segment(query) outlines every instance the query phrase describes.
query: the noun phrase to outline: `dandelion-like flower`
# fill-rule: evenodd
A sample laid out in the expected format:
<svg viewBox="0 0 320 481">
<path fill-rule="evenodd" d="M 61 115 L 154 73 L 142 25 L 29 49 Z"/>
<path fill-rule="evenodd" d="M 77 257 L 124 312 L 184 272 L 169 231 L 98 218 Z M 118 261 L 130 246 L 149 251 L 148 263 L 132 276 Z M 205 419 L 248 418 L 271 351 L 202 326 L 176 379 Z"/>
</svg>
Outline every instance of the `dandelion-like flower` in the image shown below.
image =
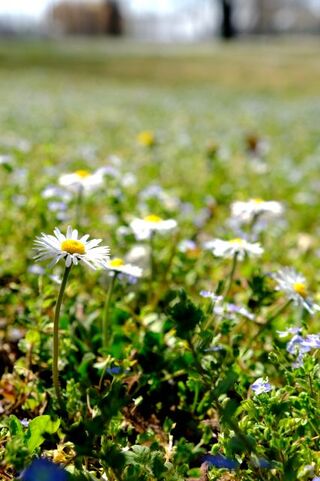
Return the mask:
<svg viewBox="0 0 320 481">
<path fill-rule="evenodd" d="M 66 267 L 82 263 L 94 270 L 105 266 L 109 260 L 109 247 L 105 246 L 99 246 L 101 239 L 94 239 L 88 240 L 90 235 L 86 234 L 78 239 L 78 230 L 68 226 L 66 235 L 62 234 L 58 228 L 54 228 L 54 235 L 50 235 L 42 233 L 41 236 L 36 238 L 35 243 L 35 249 L 36 251 L 35 260 L 40 261 L 51 259 L 50 266 L 54 265 L 64 259 Z"/>
<path fill-rule="evenodd" d="M 151 131 L 146 130 L 139 133 L 137 137 L 137 140 L 139 144 L 145 147 L 150 147 L 148 148 L 154 147 L 154 146 L 156 143 L 155 134 Z"/>
<path fill-rule="evenodd" d="M 255 395 L 258 395 L 269 392 L 270 391 L 274 388 L 273 387 L 269 382 L 268 378 L 261 378 L 263 377 L 259 378 L 250 386 L 253 391 L 254 391 Z"/>
<path fill-rule="evenodd" d="M 142 269 L 139 267 L 125 262 L 123 259 L 119 258 L 113 258 L 107 262 L 106 267 L 108 269 L 111 271 L 118 273 L 124 274 L 130 277 L 134 277 L 138 278 L 142 276 Z"/>
<path fill-rule="evenodd" d="M 236 219 L 243 223 L 249 223 L 261 216 L 265 219 L 271 220 L 282 215 L 284 211 L 283 205 L 279 202 L 275 201 L 266 201 L 262 199 L 257 198 L 255 199 L 251 199 L 247 201 L 236 201 L 231 204 L 231 216 Z"/>
<path fill-rule="evenodd" d="M 278 272 L 271 275 L 277 284 L 277 290 L 284 292 L 285 295 L 297 305 L 305 308 L 310 314 L 314 314 L 314 312 L 320 310 L 320 306 L 314 303 L 310 297 L 309 298 L 305 277 L 294 269 L 289 267 L 285 267 Z"/>
<path fill-rule="evenodd" d="M 91 173 L 90 171 L 84 169 L 80 169 L 75 171 L 76 172 L 61 175 L 59 179 L 59 184 L 64 187 L 73 191 L 78 192 L 79 190 L 86 191 L 91 191 L 95 190 L 100 187 L 103 183 L 103 173 L 99 170 L 95 172 Z"/>
<path fill-rule="evenodd" d="M 207 249 L 212 250 L 213 255 L 217 257 L 232 258 L 236 255 L 239 260 L 243 260 L 245 255 L 254 256 L 259 256 L 263 254 L 263 249 L 259 243 L 251 243 L 244 239 L 240 238 L 236 238 L 229 240 L 215 239 L 207 242 L 203 245 Z"/>
<path fill-rule="evenodd" d="M 146 239 L 150 238 L 151 234 L 155 232 L 167 232 L 172 230 L 176 228 L 177 222 L 173 219 L 167 219 L 165 220 L 158 216 L 153 214 L 147 216 L 142 219 L 136 218 L 131 221 L 130 226 L 133 231 L 136 238 L 140 240 Z"/>
</svg>

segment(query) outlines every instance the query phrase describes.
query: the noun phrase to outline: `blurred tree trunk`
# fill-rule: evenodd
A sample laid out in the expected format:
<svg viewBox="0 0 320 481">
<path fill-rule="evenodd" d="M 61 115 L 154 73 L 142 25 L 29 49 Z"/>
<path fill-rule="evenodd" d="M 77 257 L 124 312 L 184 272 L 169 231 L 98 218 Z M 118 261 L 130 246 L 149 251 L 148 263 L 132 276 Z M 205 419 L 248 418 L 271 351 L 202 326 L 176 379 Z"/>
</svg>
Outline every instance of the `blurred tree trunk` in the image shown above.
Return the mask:
<svg viewBox="0 0 320 481">
<path fill-rule="evenodd" d="M 233 17 L 234 5 L 233 0 L 219 0 L 219 1 L 221 8 L 221 37 L 224 39 L 230 39 L 234 37 L 235 35 L 235 29 L 233 21 Z"/>
<path fill-rule="evenodd" d="M 106 8 L 106 35 L 119 36 L 123 34 L 123 20 L 121 10 L 118 1 L 114 0 L 107 0 L 105 4 Z"/>
</svg>

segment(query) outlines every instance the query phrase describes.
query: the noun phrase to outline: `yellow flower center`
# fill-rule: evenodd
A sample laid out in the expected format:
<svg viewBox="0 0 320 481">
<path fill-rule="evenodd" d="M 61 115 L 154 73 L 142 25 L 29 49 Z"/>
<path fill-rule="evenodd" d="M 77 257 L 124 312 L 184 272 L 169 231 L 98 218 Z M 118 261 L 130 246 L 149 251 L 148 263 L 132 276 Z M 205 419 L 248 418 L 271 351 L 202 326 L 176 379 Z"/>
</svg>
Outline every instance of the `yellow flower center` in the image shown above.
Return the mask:
<svg viewBox="0 0 320 481">
<path fill-rule="evenodd" d="M 92 174 L 87 170 L 81 169 L 80 170 L 76 170 L 75 173 L 77 175 L 82 178 L 88 177 Z"/>
<path fill-rule="evenodd" d="M 297 282 L 293 284 L 293 288 L 295 292 L 304 298 L 307 297 L 307 290 L 305 284 L 301 282 Z"/>
<path fill-rule="evenodd" d="M 109 266 L 112 267 L 119 267 L 124 265 L 124 263 L 123 259 L 119 258 L 115 258 L 110 261 L 109 262 Z"/>
<path fill-rule="evenodd" d="M 162 221 L 162 218 L 156 215 L 152 214 L 150 215 L 149 215 L 145 217 L 144 218 L 145 221 L 153 223 L 158 223 Z"/>
<path fill-rule="evenodd" d="M 235 238 L 229 241 L 233 244 L 239 245 L 243 244 L 244 240 L 243 242 L 243 239 L 239 238 Z"/>
<path fill-rule="evenodd" d="M 265 201 L 261 198 L 255 198 L 253 199 L 252 199 L 254 203 L 259 204 L 264 202 Z"/>
<path fill-rule="evenodd" d="M 85 254 L 85 245 L 81 242 L 77 240 L 69 239 L 67 239 L 61 243 L 61 250 L 69 253 L 70 254 Z"/>
</svg>

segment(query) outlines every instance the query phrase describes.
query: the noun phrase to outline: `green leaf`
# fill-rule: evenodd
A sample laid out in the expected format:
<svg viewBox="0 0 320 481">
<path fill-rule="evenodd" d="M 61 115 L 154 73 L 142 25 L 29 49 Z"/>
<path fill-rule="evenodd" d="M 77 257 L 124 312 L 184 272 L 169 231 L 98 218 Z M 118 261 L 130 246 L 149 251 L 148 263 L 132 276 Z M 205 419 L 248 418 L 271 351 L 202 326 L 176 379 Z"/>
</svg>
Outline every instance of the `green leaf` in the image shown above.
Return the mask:
<svg viewBox="0 0 320 481">
<path fill-rule="evenodd" d="M 184 290 L 181 290 L 178 294 L 178 301 L 169 310 L 169 315 L 171 319 L 174 323 L 176 330 L 178 336 L 183 339 L 188 339 L 197 325 L 201 323 L 204 319 L 204 315 L 201 309 L 194 304 L 187 296 Z"/>
<path fill-rule="evenodd" d="M 52 421 L 49 415 L 43 415 L 35 418 L 29 423 L 28 430 L 26 434 L 26 438 L 27 446 L 30 452 L 32 452 L 43 443 L 45 439 L 44 434 L 54 434 L 58 429 L 60 425 L 60 421 L 59 419 Z"/>
<path fill-rule="evenodd" d="M 9 418 L 9 427 L 10 433 L 12 436 L 17 435 L 23 435 L 23 428 L 21 423 L 18 418 L 15 415 L 11 415 Z"/>
</svg>

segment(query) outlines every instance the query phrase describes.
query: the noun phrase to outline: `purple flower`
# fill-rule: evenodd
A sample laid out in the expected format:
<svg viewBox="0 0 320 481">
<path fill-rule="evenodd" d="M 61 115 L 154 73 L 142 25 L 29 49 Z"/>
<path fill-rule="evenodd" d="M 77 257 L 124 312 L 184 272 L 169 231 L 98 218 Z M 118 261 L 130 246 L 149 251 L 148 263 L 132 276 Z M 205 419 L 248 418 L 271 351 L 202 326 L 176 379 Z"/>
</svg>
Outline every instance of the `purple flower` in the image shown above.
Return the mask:
<svg viewBox="0 0 320 481">
<path fill-rule="evenodd" d="M 320 348 L 320 334 L 310 334 L 305 337 L 303 344 L 305 348 L 307 347 L 311 349 L 309 350 L 316 348 Z"/>
<path fill-rule="evenodd" d="M 200 296 L 204 298 L 210 298 L 213 302 L 217 302 L 222 300 L 223 298 L 223 296 L 217 296 L 214 292 L 205 290 L 201 290 L 200 292 Z"/>
<path fill-rule="evenodd" d="M 21 480 L 24 481 L 67 481 L 67 472 L 63 468 L 47 459 L 43 458 L 39 458 L 34 460 L 31 464 L 22 474 Z"/>
<path fill-rule="evenodd" d="M 27 427 L 28 427 L 30 421 L 25 418 L 21 419 L 23 420 L 19 420 L 22 426 Z"/>
<path fill-rule="evenodd" d="M 287 329 L 283 331 L 279 331 L 279 329 L 277 332 L 280 338 L 282 338 L 286 337 L 291 334 L 299 334 L 302 330 L 302 328 L 298 327 L 290 327 L 292 328 L 287 328 Z"/>
<path fill-rule="evenodd" d="M 234 304 L 230 303 L 224 303 L 226 304 L 215 305 L 213 309 L 214 314 L 221 316 L 227 314 L 231 315 L 236 314 L 240 315 L 250 320 L 254 320 L 254 315 L 244 307 L 242 306 L 238 306 Z"/>
<path fill-rule="evenodd" d="M 273 386 L 269 383 L 268 378 L 259 378 L 250 386 L 253 391 L 254 391 L 255 395 L 259 395 L 263 393 L 266 393 L 272 390 L 273 388 Z"/>
<path fill-rule="evenodd" d="M 298 334 L 297 333 L 287 344 L 287 348 L 286 346 L 287 351 L 291 354 L 298 354 L 302 353 L 309 352 L 310 349 L 308 347 L 304 347 L 303 342 L 304 344 L 304 337 Z"/>
<path fill-rule="evenodd" d="M 292 364 L 293 368 L 298 368 L 303 365 L 303 361 L 304 355 L 314 349 L 320 348 L 320 334 L 310 334 L 305 337 L 301 336 L 302 335 L 297 334 L 288 342 L 286 348 L 289 353 L 293 355 L 297 355 L 297 360 Z"/>
</svg>

